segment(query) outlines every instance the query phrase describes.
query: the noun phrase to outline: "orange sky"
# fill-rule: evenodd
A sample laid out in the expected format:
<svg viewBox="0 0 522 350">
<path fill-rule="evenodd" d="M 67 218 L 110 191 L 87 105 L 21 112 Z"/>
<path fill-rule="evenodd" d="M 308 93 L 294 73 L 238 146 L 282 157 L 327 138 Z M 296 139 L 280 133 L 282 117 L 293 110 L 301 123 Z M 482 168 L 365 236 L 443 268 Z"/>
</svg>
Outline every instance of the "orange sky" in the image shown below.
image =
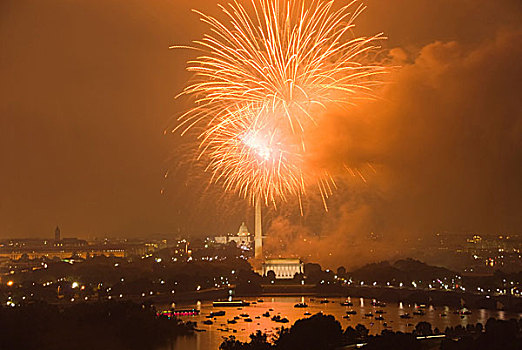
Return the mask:
<svg viewBox="0 0 522 350">
<path fill-rule="evenodd" d="M 162 136 L 172 116 L 184 109 L 183 103 L 172 100 L 190 76 L 183 70 L 190 52 L 168 50 L 169 45 L 186 43 L 199 37 L 204 29 L 190 7 L 217 13 L 216 1 L 195 0 L 106 0 L 102 1 L 56 0 L 3 0 L 0 5 L 0 237 L 50 236 L 58 224 L 65 236 L 140 235 L 155 233 L 192 233 L 196 235 L 235 230 L 249 213 L 246 203 L 232 195 L 222 195 L 219 188 L 206 189 L 206 181 L 190 163 L 190 148 L 176 136 Z M 375 227 L 392 232 L 429 232 L 436 229 L 507 230 L 522 232 L 521 212 L 522 184 L 522 124 L 521 67 L 522 4 L 517 0 L 490 1 L 486 0 L 367 0 L 368 9 L 358 21 L 357 34 L 368 35 L 383 31 L 389 37 L 383 50 L 392 50 L 388 57 L 402 67 L 392 76 L 394 81 L 383 93 L 386 101 L 352 111 L 366 121 L 356 128 L 345 116 L 331 116 L 338 133 L 320 156 L 325 163 L 367 158 L 379 166 L 379 173 L 368 185 L 342 190 L 332 199 L 332 214 L 300 219 L 318 229 L 335 224 L 338 231 L 364 231 Z M 355 229 L 345 227 L 346 213 L 362 212 L 366 215 Z M 361 147 L 342 147 L 355 138 Z M 169 167 L 173 169 L 168 180 L 162 176 Z M 328 218 L 328 225 L 315 222 Z"/>
</svg>

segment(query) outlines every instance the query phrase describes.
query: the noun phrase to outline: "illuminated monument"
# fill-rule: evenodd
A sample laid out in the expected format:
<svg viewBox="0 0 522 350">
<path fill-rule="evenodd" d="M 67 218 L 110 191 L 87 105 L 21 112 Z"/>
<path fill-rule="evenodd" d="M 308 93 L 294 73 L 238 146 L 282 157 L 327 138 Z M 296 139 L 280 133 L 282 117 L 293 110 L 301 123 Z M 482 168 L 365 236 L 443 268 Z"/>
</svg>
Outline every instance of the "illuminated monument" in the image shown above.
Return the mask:
<svg viewBox="0 0 522 350">
<path fill-rule="evenodd" d="M 256 199 L 255 210 L 255 228 L 254 243 L 254 247 L 255 251 L 254 256 L 257 259 L 263 259 L 263 253 L 262 242 L 263 238 L 262 233 L 261 207 L 261 204 L 259 198 L 257 201 Z"/>
<path fill-rule="evenodd" d="M 286 258 L 279 258 L 277 259 L 267 259 L 262 265 L 262 275 L 267 276 L 268 272 L 273 271 L 276 279 L 293 279 L 296 274 L 304 274 L 304 265 L 300 259 Z"/>
<path fill-rule="evenodd" d="M 227 235 L 214 237 L 216 243 L 223 244 L 227 244 L 231 242 L 235 242 L 238 248 L 247 249 L 251 247 L 252 242 L 251 235 L 245 222 L 243 222 L 239 228 L 238 233 L 234 235 L 229 234 Z"/>
<path fill-rule="evenodd" d="M 261 204 L 259 200 L 257 200 L 255 206 L 255 224 L 254 247 L 254 257 L 258 262 L 261 261 L 261 269 L 256 270 L 263 276 L 267 276 L 270 271 L 274 272 L 276 279 L 293 279 L 296 274 L 304 274 L 304 265 L 300 259 L 294 258 L 285 258 L 265 259 L 263 252 L 263 248 L 262 244 L 263 238 L 262 231 L 261 208 Z"/>
</svg>

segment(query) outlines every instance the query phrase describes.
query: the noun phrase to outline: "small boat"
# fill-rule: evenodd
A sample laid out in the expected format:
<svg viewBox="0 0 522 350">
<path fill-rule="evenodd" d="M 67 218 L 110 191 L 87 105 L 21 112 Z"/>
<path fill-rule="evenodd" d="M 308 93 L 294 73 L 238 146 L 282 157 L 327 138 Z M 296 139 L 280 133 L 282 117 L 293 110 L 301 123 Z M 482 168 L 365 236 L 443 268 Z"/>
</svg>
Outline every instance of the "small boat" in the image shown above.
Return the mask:
<svg viewBox="0 0 522 350">
<path fill-rule="evenodd" d="M 210 315 L 208 316 L 212 317 L 223 316 L 225 315 L 225 311 L 224 311 L 220 310 L 222 311 L 210 312 Z"/>
<path fill-rule="evenodd" d="M 346 314 L 352 315 L 356 315 L 358 313 L 354 310 L 348 310 L 347 309 Z"/>
<path fill-rule="evenodd" d="M 280 323 L 287 323 L 290 321 L 285 317 L 282 318 L 282 317 L 278 315 L 277 315 L 273 317 L 272 316 L 272 321 Z"/>
<path fill-rule="evenodd" d="M 304 315 L 307 316 L 311 315 L 311 313 L 309 312 L 305 312 Z"/>
<path fill-rule="evenodd" d="M 268 311 L 264 313 L 261 315 L 264 317 L 270 317 L 270 313 Z"/>
<path fill-rule="evenodd" d="M 213 304 L 214 307 L 239 307 L 248 306 L 251 304 L 250 303 L 243 300 L 231 300 L 229 301 L 214 301 Z"/>
<path fill-rule="evenodd" d="M 378 314 L 383 314 L 386 312 L 383 310 L 376 310 L 375 313 Z"/>
<path fill-rule="evenodd" d="M 353 306 L 353 303 L 348 301 L 344 301 L 346 302 L 341 302 L 340 305 L 343 306 Z"/>
<path fill-rule="evenodd" d="M 241 317 L 246 318 L 244 317 L 249 317 L 249 314 L 243 313 L 239 315 Z"/>
<path fill-rule="evenodd" d="M 309 306 L 305 303 L 298 303 L 294 305 L 294 308 L 305 308 Z"/>
<path fill-rule="evenodd" d="M 172 310 L 168 310 L 162 311 L 157 313 L 158 316 L 164 316 L 170 318 L 174 316 L 194 316 L 199 315 L 200 311 L 196 309 L 181 309 L 177 310 L 171 309 Z"/>
<path fill-rule="evenodd" d="M 324 299 L 320 301 L 321 304 L 325 304 L 331 302 L 329 300 L 325 299 Z"/>
<path fill-rule="evenodd" d="M 421 309 L 419 310 L 417 310 L 413 311 L 413 315 L 424 316 L 425 314 L 425 312 Z"/>
<path fill-rule="evenodd" d="M 467 310 L 461 312 L 463 313 L 461 314 L 466 315 L 470 315 L 471 313 L 471 311 Z"/>
<path fill-rule="evenodd" d="M 341 318 L 348 319 L 350 319 L 350 316 L 349 315 L 345 315 Z"/>
<path fill-rule="evenodd" d="M 264 302 L 264 300 L 262 299 L 258 299 L 257 302 L 260 303 Z"/>
<path fill-rule="evenodd" d="M 409 319 L 412 317 L 408 314 L 410 313 L 404 313 L 403 315 L 402 313 L 399 317 L 403 319 Z"/>
<path fill-rule="evenodd" d="M 274 309 L 270 308 L 269 311 L 274 311 Z"/>
<path fill-rule="evenodd" d="M 380 301 L 375 300 L 373 301 L 372 301 L 371 305 L 377 307 L 386 307 L 386 304 L 384 302 L 380 302 Z"/>
<path fill-rule="evenodd" d="M 230 324 L 235 324 L 238 322 L 234 319 L 230 320 L 227 320 L 227 323 Z"/>
<path fill-rule="evenodd" d="M 443 317 L 447 317 L 447 314 L 445 313 L 441 313 L 440 316 Z"/>
<path fill-rule="evenodd" d="M 373 313 L 369 312 L 370 313 L 365 313 L 364 316 L 367 317 L 373 317 Z"/>
<path fill-rule="evenodd" d="M 260 316 L 255 316 L 255 319 L 260 319 Z"/>
<path fill-rule="evenodd" d="M 247 322 L 252 322 L 254 321 L 250 318 L 245 318 L 244 321 Z"/>
<path fill-rule="evenodd" d="M 213 323 L 214 322 L 210 320 L 206 320 L 202 322 L 203 324 L 208 325 L 212 325 Z"/>
<path fill-rule="evenodd" d="M 384 317 L 381 315 L 378 316 L 377 317 L 376 315 L 375 320 L 382 321 L 384 320 Z"/>
</svg>

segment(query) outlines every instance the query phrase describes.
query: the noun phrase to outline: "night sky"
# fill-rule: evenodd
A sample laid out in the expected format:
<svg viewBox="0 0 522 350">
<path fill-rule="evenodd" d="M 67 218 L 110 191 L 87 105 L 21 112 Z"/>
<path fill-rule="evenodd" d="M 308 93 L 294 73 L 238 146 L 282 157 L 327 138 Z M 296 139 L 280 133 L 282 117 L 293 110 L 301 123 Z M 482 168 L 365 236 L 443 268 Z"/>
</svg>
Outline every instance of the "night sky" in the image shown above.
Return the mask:
<svg viewBox="0 0 522 350">
<path fill-rule="evenodd" d="M 187 44 L 201 36 L 205 28 L 190 8 L 218 14 L 216 1 L 190 0 L 96 0 L 2 0 L 0 10 L 0 237 L 49 237 L 58 224 L 65 236 L 143 236 L 152 234 L 189 233 L 194 236 L 235 231 L 243 219 L 252 224 L 248 203 L 233 194 L 223 194 L 219 185 L 209 185 L 199 166 L 193 164 L 194 140 L 162 132 L 173 124 L 172 117 L 187 108 L 187 101 L 174 99 L 191 76 L 185 70 L 185 63 L 194 53 L 167 49 L 172 44 Z M 388 38 L 383 44 L 383 58 L 395 67 L 378 101 L 364 103 L 348 112 L 333 111 L 319 131 L 313 155 L 321 164 L 348 164 L 363 167 L 369 161 L 378 171 L 368 175 L 368 183 L 340 178 L 340 189 L 331 199 L 332 210 L 325 214 L 319 205 L 311 204 L 304 218 L 292 218 L 293 208 L 271 212 L 273 234 L 293 231 L 286 226 L 305 222 L 304 229 L 348 243 L 372 230 L 394 238 L 442 230 L 522 233 L 522 3 L 518 0 L 367 0 L 367 11 L 357 20 L 357 35 L 371 35 L 383 31 Z M 170 176 L 165 179 L 164 172 L 170 169 Z"/>
</svg>

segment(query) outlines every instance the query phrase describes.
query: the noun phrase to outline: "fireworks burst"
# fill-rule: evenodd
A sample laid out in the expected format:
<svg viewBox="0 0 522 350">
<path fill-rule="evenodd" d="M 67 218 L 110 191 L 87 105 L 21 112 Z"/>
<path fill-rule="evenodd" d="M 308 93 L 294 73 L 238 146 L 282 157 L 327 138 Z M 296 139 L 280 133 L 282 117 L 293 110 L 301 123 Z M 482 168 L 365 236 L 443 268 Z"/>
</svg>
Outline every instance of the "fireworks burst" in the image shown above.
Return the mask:
<svg viewBox="0 0 522 350">
<path fill-rule="evenodd" d="M 356 6 L 354 1 L 345 6 L 336 7 L 335 0 L 250 0 L 247 7 L 237 1 L 221 7 L 226 20 L 220 20 L 196 11 L 210 28 L 210 32 L 187 48 L 198 50 L 202 54 L 188 63 L 188 70 L 194 73 L 195 79 L 181 94 L 195 97 L 195 106 L 180 117 L 178 128 L 184 133 L 199 124 L 204 130 L 200 136 L 200 158 L 208 161 L 207 170 L 211 172 L 213 181 L 222 183 L 227 190 L 233 190 L 252 200 L 258 198 L 267 203 L 296 194 L 300 199 L 309 183 L 317 183 L 323 198 L 332 192 L 333 180 L 324 169 L 306 169 L 304 160 L 306 153 L 306 132 L 318 124 L 325 110 L 332 104 L 340 105 L 353 104 L 357 99 L 371 97 L 372 88 L 380 83 L 379 76 L 387 71 L 383 66 L 371 63 L 371 54 L 377 47 L 374 43 L 383 38 L 381 34 L 370 37 L 354 37 L 352 30 L 356 19 L 364 9 L 363 5 Z"/>
</svg>

